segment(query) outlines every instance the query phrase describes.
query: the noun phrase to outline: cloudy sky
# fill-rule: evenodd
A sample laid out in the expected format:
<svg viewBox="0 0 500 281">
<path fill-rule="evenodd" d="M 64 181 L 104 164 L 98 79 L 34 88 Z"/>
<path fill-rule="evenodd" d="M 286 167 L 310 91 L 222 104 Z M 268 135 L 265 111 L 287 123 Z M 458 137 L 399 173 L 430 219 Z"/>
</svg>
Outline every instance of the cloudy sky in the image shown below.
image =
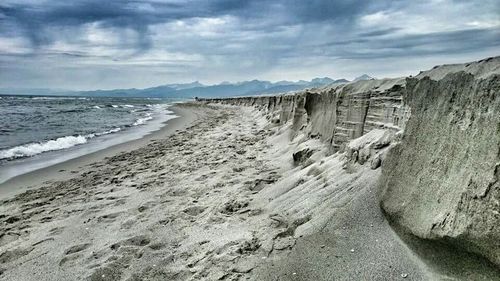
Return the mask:
<svg viewBox="0 0 500 281">
<path fill-rule="evenodd" d="M 2 0 L 0 4 L 0 87 L 27 87 L 81 89 L 144 87 L 176 82 L 200 81 L 206 83 L 260 79 L 273 81 L 307 79 L 325 76 L 350 79 L 363 73 L 378 77 L 390 77 L 414 74 L 438 64 L 470 61 L 500 54 L 500 5 L 498 0 L 367 1 L 363 0 L 254 0 L 242 1 L 220 0 L 66 0 Z"/>
</svg>

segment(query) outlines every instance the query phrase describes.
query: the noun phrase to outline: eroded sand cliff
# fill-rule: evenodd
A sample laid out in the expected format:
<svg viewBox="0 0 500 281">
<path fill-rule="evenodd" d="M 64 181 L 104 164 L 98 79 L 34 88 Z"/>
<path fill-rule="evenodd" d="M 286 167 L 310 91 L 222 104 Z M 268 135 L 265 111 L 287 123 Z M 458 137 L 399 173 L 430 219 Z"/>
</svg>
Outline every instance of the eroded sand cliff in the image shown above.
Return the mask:
<svg viewBox="0 0 500 281">
<path fill-rule="evenodd" d="M 253 106 L 265 112 L 271 122 L 280 126 L 289 126 L 289 139 L 296 144 L 293 156 L 300 166 L 317 165 L 318 173 L 325 177 L 325 190 L 330 180 L 341 186 L 346 175 L 360 173 L 357 178 L 367 180 L 367 185 L 373 185 L 377 181 L 380 204 L 388 219 L 395 227 L 420 238 L 440 241 L 486 258 L 498 267 L 500 261 L 500 56 L 471 63 L 439 66 L 421 73 L 415 77 L 364 81 L 285 95 L 215 99 L 208 101 L 226 104 Z M 350 196 L 338 196 L 342 193 L 333 192 L 317 200 L 308 198 L 324 208 L 325 212 L 334 212 L 340 202 Z M 336 154 L 345 158 L 342 169 L 335 173 L 333 167 L 320 168 Z M 370 172 L 382 165 L 382 174 Z M 351 181 L 343 187 L 353 189 L 356 185 Z M 311 184 L 308 188 L 313 189 L 318 185 Z M 323 155 L 317 154 L 323 147 Z"/>
</svg>

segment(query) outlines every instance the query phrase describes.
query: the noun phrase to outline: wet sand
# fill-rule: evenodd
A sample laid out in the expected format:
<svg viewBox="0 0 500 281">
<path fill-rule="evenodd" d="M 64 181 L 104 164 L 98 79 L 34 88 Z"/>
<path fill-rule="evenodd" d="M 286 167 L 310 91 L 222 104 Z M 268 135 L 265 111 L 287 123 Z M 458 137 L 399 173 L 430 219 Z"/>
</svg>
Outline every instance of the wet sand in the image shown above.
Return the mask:
<svg viewBox="0 0 500 281">
<path fill-rule="evenodd" d="M 184 129 L 197 119 L 203 116 L 203 112 L 199 111 L 194 111 L 174 105 L 168 109 L 179 117 L 166 121 L 164 126 L 159 130 L 150 133 L 139 139 L 112 146 L 107 148 L 47 167 L 14 177 L 0 184 L 0 198 L 8 196 L 12 196 L 23 191 L 31 187 L 35 188 L 42 183 L 50 181 L 55 181 L 68 179 L 81 172 L 88 170 L 87 165 L 98 161 L 102 161 L 104 158 L 145 145 L 152 140 L 156 139 L 165 138 L 179 130 Z"/>
</svg>

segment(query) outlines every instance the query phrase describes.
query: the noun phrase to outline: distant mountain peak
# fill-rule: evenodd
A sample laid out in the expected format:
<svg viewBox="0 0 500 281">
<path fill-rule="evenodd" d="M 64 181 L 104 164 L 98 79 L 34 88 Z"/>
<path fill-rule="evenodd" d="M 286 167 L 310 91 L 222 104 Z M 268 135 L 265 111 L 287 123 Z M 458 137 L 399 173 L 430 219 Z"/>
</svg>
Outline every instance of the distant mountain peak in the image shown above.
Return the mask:
<svg viewBox="0 0 500 281">
<path fill-rule="evenodd" d="M 66 92 L 61 94 L 81 96 L 123 97 L 144 97 L 167 98 L 215 97 L 221 97 L 251 95 L 286 93 L 287 92 L 298 91 L 309 88 L 317 88 L 336 83 L 344 83 L 349 81 L 343 79 L 335 80 L 328 77 L 315 78 L 310 81 L 301 80 L 297 81 L 290 81 L 284 80 L 277 82 L 273 82 L 255 79 L 247 81 L 235 82 L 224 82 L 214 85 L 204 85 L 198 81 L 183 83 L 168 84 L 142 89 L 123 89 L 105 90 L 83 91 Z M 41 94 L 60 94 L 58 93 L 44 91 L 37 91 Z M 38 93 L 34 90 L 24 92 L 29 94 Z M 22 94 L 18 90 L 14 93 Z"/>
<path fill-rule="evenodd" d="M 357 81 L 368 80 L 376 79 L 366 74 L 364 74 L 354 79 L 353 81 Z"/>
<path fill-rule="evenodd" d="M 345 79 L 341 78 L 343 79 L 338 79 L 333 82 L 337 84 L 343 83 L 346 83 L 351 82 L 349 80 Z"/>
<path fill-rule="evenodd" d="M 170 88 L 178 90 L 187 89 L 198 87 L 201 87 L 206 86 L 197 81 L 193 81 L 195 82 L 187 83 L 180 83 L 164 85 L 167 87 L 171 87 Z"/>
<path fill-rule="evenodd" d="M 336 81 L 328 77 L 324 77 L 322 78 L 315 78 L 311 80 L 311 83 L 317 84 L 315 83 L 322 84 L 330 84 L 335 82 Z"/>
</svg>

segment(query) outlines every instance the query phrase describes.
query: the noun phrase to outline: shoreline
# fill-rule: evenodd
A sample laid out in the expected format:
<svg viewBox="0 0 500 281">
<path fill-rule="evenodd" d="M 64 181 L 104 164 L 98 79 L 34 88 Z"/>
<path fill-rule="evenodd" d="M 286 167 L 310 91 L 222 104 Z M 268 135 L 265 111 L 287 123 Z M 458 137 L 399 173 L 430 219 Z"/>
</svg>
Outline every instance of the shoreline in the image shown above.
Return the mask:
<svg viewBox="0 0 500 281">
<path fill-rule="evenodd" d="M 184 129 L 197 119 L 200 113 L 186 107 L 180 106 L 181 103 L 171 105 L 168 110 L 178 117 L 165 121 L 160 129 L 148 133 L 138 139 L 127 141 L 117 144 L 86 154 L 39 169 L 18 175 L 11 178 L 0 184 L 0 199 L 11 197 L 50 181 L 57 181 L 69 179 L 78 174 L 89 170 L 88 165 L 118 154 L 122 152 L 133 150 L 140 147 L 157 138 L 164 138 L 175 133 L 176 131 Z"/>
</svg>

